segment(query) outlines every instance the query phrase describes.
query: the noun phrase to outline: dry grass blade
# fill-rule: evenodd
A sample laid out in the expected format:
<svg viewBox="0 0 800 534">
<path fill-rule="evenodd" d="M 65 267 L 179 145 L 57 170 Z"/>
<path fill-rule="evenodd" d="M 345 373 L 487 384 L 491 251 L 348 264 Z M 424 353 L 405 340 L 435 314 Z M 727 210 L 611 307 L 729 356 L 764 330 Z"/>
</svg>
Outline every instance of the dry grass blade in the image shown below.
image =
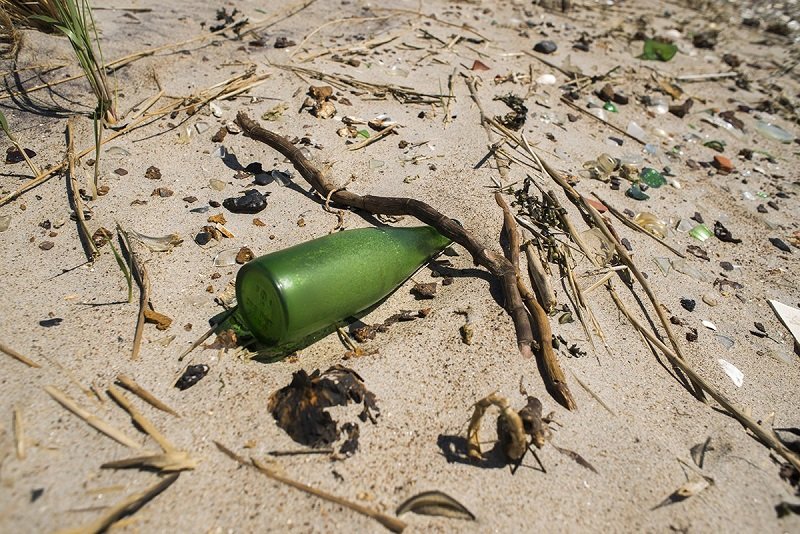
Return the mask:
<svg viewBox="0 0 800 534">
<path fill-rule="evenodd" d="M 365 147 L 385 137 L 393 132 L 399 126 L 396 124 L 392 124 L 379 132 L 373 136 L 364 140 L 360 142 L 349 146 L 348 149 L 354 151 Z"/>
<path fill-rule="evenodd" d="M 123 409 L 127 411 L 133 420 L 142 430 L 153 438 L 166 453 L 174 452 L 176 449 L 166 438 L 153 424 L 153 423 L 134 407 L 129 399 L 116 387 L 112 385 L 108 389 L 109 394 Z"/>
<path fill-rule="evenodd" d="M 312 487 L 279 474 L 257 459 L 253 459 L 249 462 L 218 441 L 213 441 L 217 448 L 227 456 L 243 466 L 254 467 L 263 474 L 272 479 L 319 498 L 350 509 L 377 521 L 393 532 L 400 533 L 406 528 L 406 523 L 396 518 L 365 507 L 342 498 Z"/>
<path fill-rule="evenodd" d="M 350 509 L 356 512 L 375 520 L 392 532 L 400 533 L 406 528 L 407 524 L 401 520 L 384 513 L 376 511 L 345 499 L 299 482 L 277 473 L 271 469 L 265 464 L 254 458 L 252 458 L 252 463 L 259 471 L 271 479 L 277 481 L 314 496 L 333 503 Z"/>
<path fill-rule="evenodd" d="M 154 407 L 175 416 L 180 417 L 178 413 L 170 407 L 161 401 L 131 378 L 122 374 L 118 374 L 116 379 L 121 385 Z"/>
<path fill-rule="evenodd" d="M 176 472 L 188 470 L 194 470 L 197 466 L 197 461 L 186 451 L 177 450 L 169 452 L 152 454 L 134 457 L 126 459 L 107 462 L 101 465 L 101 468 L 114 469 L 139 468 L 144 468 L 156 470 L 163 472 Z"/>
<path fill-rule="evenodd" d="M 179 478 L 179 473 L 174 473 L 165 477 L 155 484 L 144 490 L 133 494 L 114 506 L 99 518 L 91 523 L 76 529 L 61 530 L 56 534 L 94 534 L 104 532 L 116 522 L 126 516 L 134 513 L 174 483 Z"/>
<path fill-rule="evenodd" d="M 649 330 L 632 316 L 612 288 L 608 288 L 615 303 L 631 324 L 668 358 L 672 364 L 679 368 L 688 376 L 691 381 L 699 386 L 715 400 L 730 414 L 749 430 L 765 444 L 789 462 L 796 469 L 800 472 L 800 456 L 789 449 L 780 441 L 770 429 L 766 429 L 749 415 L 747 411 L 735 405 L 713 386 L 695 372 L 693 368 L 681 357 L 670 349 Z"/>
<path fill-rule="evenodd" d="M 86 224 L 82 200 L 79 191 L 78 182 L 76 174 L 76 161 L 74 147 L 73 122 L 74 118 L 70 117 L 67 123 L 66 131 L 67 141 L 67 155 L 68 175 L 67 179 L 68 187 L 68 195 L 71 206 L 76 216 L 79 238 L 89 263 L 93 262 L 99 254 L 99 252 L 92 239 L 91 234 Z"/>
<path fill-rule="evenodd" d="M 32 368 L 40 368 L 41 365 L 31 360 L 25 356 L 21 354 L 15 350 L 1 343 L 0 344 L 0 351 Z"/>
<path fill-rule="evenodd" d="M 410 103 L 440 105 L 443 98 L 448 98 L 448 96 L 420 92 L 411 87 L 399 86 L 392 84 L 380 84 L 363 81 L 347 75 L 330 74 L 309 68 L 283 64 L 272 64 L 274 67 L 304 75 L 333 84 L 341 84 L 369 92 L 375 96 L 383 96 L 388 93 L 402 103 Z"/>
<path fill-rule="evenodd" d="M 25 439 L 25 427 L 22 413 L 19 407 L 15 406 L 13 411 L 14 415 L 13 424 L 13 430 L 14 434 L 16 455 L 17 459 L 22 460 L 26 459 L 26 452 L 25 448 L 26 444 Z"/>
<path fill-rule="evenodd" d="M 88 424 L 100 432 L 122 444 L 137 450 L 141 448 L 140 444 L 130 438 L 121 431 L 81 407 L 73 400 L 53 386 L 45 386 L 44 389 L 50 396 L 65 408 L 83 420 Z"/>
<path fill-rule="evenodd" d="M 41 172 L 37 166 L 32 162 L 25 149 L 21 146 L 16 137 L 11 131 L 10 127 L 4 114 L 0 110 L 0 127 L 24 159 L 31 170 L 36 177 Z"/>
<path fill-rule="evenodd" d="M 124 247 L 123 254 L 127 256 L 128 264 L 133 277 L 136 281 L 140 289 L 139 310 L 137 317 L 137 321 L 134 333 L 133 345 L 131 355 L 131 360 L 137 360 L 139 355 L 145 320 L 145 311 L 149 303 L 150 280 L 145 265 L 140 263 L 126 233 L 118 223 L 116 227 Z"/>
<path fill-rule="evenodd" d="M 647 144 L 638 138 L 633 136 L 626 131 L 591 113 L 587 110 L 575 104 L 566 98 L 562 96 L 561 101 L 573 109 L 591 117 L 622 135 L 629 138 L 642 145 Z"/>
</svg>

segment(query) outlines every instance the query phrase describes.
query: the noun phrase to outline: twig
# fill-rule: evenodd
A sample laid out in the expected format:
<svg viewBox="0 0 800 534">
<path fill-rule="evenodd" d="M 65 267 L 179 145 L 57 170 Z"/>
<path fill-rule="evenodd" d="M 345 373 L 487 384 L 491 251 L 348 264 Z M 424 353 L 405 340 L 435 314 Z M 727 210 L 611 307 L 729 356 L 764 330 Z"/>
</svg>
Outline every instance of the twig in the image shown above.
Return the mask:
<svg viewBox="0 0 800 534">
<path fill-rule="evenodd" d="M 305 36 L 299 44 L 294 49 L 294 51 L 288 56 L 292 59 L 313 36 L 326 27 L 331 25 L 340 24 L 344 22 L 350 23 L 367 22 L 369 21 L 384 20 L 392 17 L 390 16 L 383 16 L 379 17 L 355 17 L 341 18 L 328 21 L 319 26 Z"/>
<path fill-rule="evenodd" d="M 21 354 L 15 350 L 1 343 L 0 344 L 0 351 L 17 360 L 33 368 L 40 368 L 41 365 L 31 360 L 25 356 Z"/>
<path fill-rule="evenodd" d="M 502 210 L 504 215 L 504 227 L 509 243 L 509 253 L 508 258 L 516 270 L 517 276 L 518 290 L 530 313 L 540 341 L 539 348 L 542 357 L 543 377 L 547 389 L 559 402 L 570 410 L 574 410 L 577 406 L 566 382 L 565 376 L 552 346 L 552 333 L 548 317 L 538 300 L 525 285 L 519 273 L 519 235 L 514 218 L 508 205 L 498 191 L 495 195 L 495 200 Z"/>
<path fill-rule="evenodd" d="M 66 129 L 67 143 L 67 156 L 68 174 L 67 179 L 69 200 L 76 215 L 79 239 L 81 243 L 89 263 L 93 262 L 99 254 L 86 224 L 83 208 L 83 203 L 79 191 L 75 168 L 76 160 L 74 148 L 73 122 L 74 118 L 70 117 L 67 123 Z"/>
<path fill-rule="evenodd" d="M 83 420 L 88 424 L 100 432 L 122 444 L 137 450 L 141 448 L 139 444 L 119 430 L 81 407 L 77 403 L 62 392 L 53 386 L 45 386 L 44 389 L 50 396 L 65 408 Z"/>
<path fill-rule="evenodd" d="M 415 11 L 406 9 L 375 7 L 375 11 L 390 11 L 394 13 L 400 13 L 413 15 L 415 16 L 429 19 L 446 26 L 462 29 L 474 35 L 487 42 L 491 42 L 491 40 L 478 32 L 470 26 L 466 24 L 462 24 L 460 25 L 439 19 L 435 14 L 431 15 L 423 13 L 420 11 Z"/>
<path fill-rule="evenodd" d="M 307 455 L 326 454 L 330 454 L 334 453 L 334 449 L 330 448 L 324 448 L 322 449 L 312 449 L 290 450 L 283 451 L 279 450 L 267 451 L 267 454 L 271 456 L 290 456 Z"/>
<path fill-rule="evenodd" d="M 248 462 L 238 455 L 217 441 L 213 441 L 219 450 L 242 465 L 247 466 L 251 465 L 269 478 L 319 498 L 347 508 L 375 520 L 391 531 L 398 533 L 402 532 L 407 525 L 404 521 L 334 495 L 279 474 L 257 459 L 253 458 Z"/>
<path fill-rule="evenodd" d="M 178 413 L 141 386 L 131 378 L 122 374 L 118 374 L 116 379 L 121 385 L 154 407 L 175 416 L 180 417 Z"/>
<path fill-rule="evenodd" d="M 707 393 L 744 426 L 755 434 L 762 442 L 784 458 L 793 465 L 795 469 L 800 470 L 800 457 L 785 446 L 769 431 L 747 414 L 746 410 L 735 405 L 713 386 L 695 372 L 693 368 L 678 354 L 672 351 L 651 332 L 635 319 L 628 311 L 612 287 L 608 289 L 615 303 L 632 325 L 669 359 L 671 363 L 688 376 L 691 381 Z"/>
<path fill-rule="evenodd" d="M 681 252 L 670 245 L 663 239 L 649 232 L 632 220 L 625 216 L 595 193 L 593 191 L 592 195 L 596 198 L 619 220 L 627 226 L 652 238 L 681 258 L 687 257 Z"/>
<path fill-rule="evenodd" d="M 348 149 L 354 151 L 365 147 L 392 133 L 398 126 L 398 124 L 392 124 L 375 134 L 375 135 L 360 142 L 349 146 Z"/>
<path fill-rule="evenodd" d="M 570 369 L 570 372 L 578 384 L 593 398 L 604 408 L 612 415 L 616 417 L 616 413 L 591 389 L 579 378 L 575 372 Z"/>
<path fill-rule="evenodd" d="M 25 427 L 22 413 L 19 407 L 15 406 L 13 412 L 14 416 L 13 423 L 13 428 L 15 443 L 16 456 L 18 460 L 23 460 L 26 458 L 25 441 Z"/>
<path fill-rule="evenodd" d="M 465 77 L 465 82 L 470 92 L 470 94 L 479 111 L 481 126 L 485 129 L 489 143 L 489 152 L 493 155 L 501 178 L 503 182 L 507 182 L 508 176 L 509 160 L 502 158 L 498 150 L 501 143 L 495 142 L 494 135 L 489 125 L 492 119 L 485 113 L 481 102 L 478 97 L 477 86 L 474 77 Z"/>
<path fill-rule="evenodd" d="M 575 104 L 565 97 L 561 97 L 561 101 L 573 109 L 593 118 L 598 121 L 617 132 L 633 140 L 642 145 L 647 144 L 636 137 L 633 136 L 626 131 L 595 115 Z"/>
<path fill-rule="evenodd" d="M 545 270 L 538 253 L 533 250 L 533 244 L 530 240 L 523 245 L 527 261 L 528 271 L 539 299 L 546 313 L 551 313 L 557 305 L 556 297 L 550 279 Z"/>
<path fill-rule="evenodd" d="M 447 217 L 427 204 L 416 199 L 372 196 L 362 196 L 346 190 L 337 190 L 324 174 L 305 158 L 301 151 L 283 137 L 262 128 L 243 112 L 238 112 L 237 121 L 245 133 L 255 140 L 266 144 L 286 157 L 322 198 L 328 198 L 341 205 L 364 210 L 371 213 L 389 215 L 410 215 L 435 228 L 443 235 L 466 248 L 471 254 L 475 262 L 485 267 L 501 281 L 506 298 L 507 308 L 514 322 L 518 346 L 523 357 L 532 357 L 533 336 L 524 306 L 518 291 L 515 271 L 510 262 L 481 243 L 470 233 L 452 219 Z"/>
<path fill-rule="evenodd" d="M 58 534 L 92 534 L 104 532 L 116 522 L 120 519 L 135 512 L 174 483 L 179 478 L 179 473 L 174 473 L 165 477 L 158 482 L 143 491 L 133 494 L 114 506 L 102 516 L 93 522 L 80 528 L 63 530 L 58 532 Z"/>
</svg>

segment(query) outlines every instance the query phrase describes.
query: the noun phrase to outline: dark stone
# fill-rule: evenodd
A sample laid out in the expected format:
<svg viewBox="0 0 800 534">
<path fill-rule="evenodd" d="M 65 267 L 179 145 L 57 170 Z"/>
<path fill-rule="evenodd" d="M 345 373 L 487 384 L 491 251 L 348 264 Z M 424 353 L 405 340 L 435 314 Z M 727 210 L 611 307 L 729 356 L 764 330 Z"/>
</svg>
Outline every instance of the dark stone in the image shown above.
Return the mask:
<svg viewBox="0 0 800 534">
<path fill-rule="evenodd" d="M 785 252 L 792 253 L 792 251 L 788 244 L 786 244 L 782 239 L 772 237 L 768 239 L 772 245 L 781 250 Z"/>
<path fill-rule="evenodd" d="M 716 46 L 719 32 L 715 30 L 710 30 L 706 31 L 700 32 L 693 36 L 693 44 L 696 48 L 707 49 L 712 49 Z"/>
<path fill-rule="evenodd" d="M 201 232 L 196 235 L 194 240 L 198 245 L 203 246 L 207 244 L 211 239 L 211 235 L 207 232 Z"/>
<path fill-rule="evenodd" d="M 551 54 L 555 52 L 558 48 L 555 42 L 548 40 L 544 40 L 537 43 L 534 47 L 534 51 L 544 54 Z"/>
<path fill-rule="evenodd" d="M 762 204 L 759 204 L 756 209 L 760 213 L 768 213 L 767 207 Z"/>
<path fill-rule="evenodd" d="M 256 189 L 246 190 L 244 195 L 240 197 L 233 197 L 225 199 L 222 204 L 225 208 L 234 213 L 255 214 L 265 209 L 267 204 L 266 197 Z"/>
<path fill-rule="evenodd" d="M 720 266 L 726 271 L 731 271 L 734 269 L 733 265 L 729 262 L 725 261 L 721 261 L 723 262 L 720 262 Z"/>
<path fill-rule="evenodd" d="M 39 325 L 47 328 L 57 326 L 63 321 L 63 318 L 56 317 L 54 318 L 39 321 Z"/>
<path fill-rule="evenodd" d="M 181 390 L 185 390 L 191 387 L 204 377 L 205 377 L 209 370 L 208 366 L 204 364 L 198 364 L 196 365 L 189 365 L 183 374 L 175 384 L 175 387 Z"/>
<path fill-rule="evenodd" d="M 282 36 L 277 38 L 274 47 L 277 49 L 287 48 L 297 45 L 294 41 Z"/>
<path fill-rule="evenodd" d="M 680 301 L 681 306 L 688 311 L 691 312 L 695 309 L 696 305 L 696 301 L 692 299 L 686 298 L 682 298 Z"/>
</svg>

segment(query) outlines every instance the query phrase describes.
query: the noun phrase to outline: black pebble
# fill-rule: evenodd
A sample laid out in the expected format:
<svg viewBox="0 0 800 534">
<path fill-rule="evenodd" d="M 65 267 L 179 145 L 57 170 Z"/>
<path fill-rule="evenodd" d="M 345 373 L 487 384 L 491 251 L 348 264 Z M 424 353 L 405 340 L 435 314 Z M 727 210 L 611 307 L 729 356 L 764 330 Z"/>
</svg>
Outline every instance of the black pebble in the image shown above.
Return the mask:
<svg viewBox="0 0 800 534">
<path fill-rule="evenodd" d="M 40 498 L 43 494 L 45 490 L 44 488 L 36 488 L 31 490 L 31 493 L 30 502 L 34 502 Z"/>
<path fill-rule="evenodd" d="M 766 333 L 766 329 L 763 324 L 764 323 L 758 322 L 754 322 L 754 326 L 760 331 L 764 333 Z"/>
<path fill-rule="evenodd" d="M 680 300 L 680 302 L 681 306 L 688 311 L 691 312 L 695 309 L 696 303 L 696 301 L 691 299 L 685 298 L 684 298 Z"/>
<path fill-rule="evenodd" d="M 557 46 L 556 43 L 550 40 L 544 40 L 537 43 L 534 47 L 534 51 L 545 54 L 551 54 L 557 50 Z"/>
<path fill-rule="evenodd" d="M 223 201 L 223 206 L 231 212 L 236 213 L 255 214 L 265 209 L 267 204 L 266 197 L 256 189 L 246 190 L 244 195 L 240 197 L 234 197 L 228 198 Z"/>
<path fill-rule="evenodd" d="M 186 370 L 176 383 L 175 387 L 181 390 L 185 390 L 193 386 L 207 374 L 209 370 L 209 366 L 202 364 L 188 366 Z"/>
<path fill-rule="evenodd" d="M 60 325 L 64 318 L 60 318 L 56 317 L 57 318 L 53 318 L 39 321 L 39 325 L 45 327 L 52 327 Z"/>
<path fill-rule="evenodd" d="M 195 237 L 195 241 L 198 245 L 203 246 L 207 244 L 211 239 L 211 235 L 207 232 L 199 232 Z"/>
<path fill-rule="evenodd" d="M 704 222 L 704 220 L 702 216 L 699 212 L 695 212 L 691 219 L 695 220 L 698 224 L 703 224 Z"/>
<path fill-rule="evenodd" d="M 731 271 L 734 269 L 733 265 L 729 262 L 725 261 L 721 261 L 723 262 L 720 262 L 720 266 L 726 271 Z"/>
<path fill-rule="evenodd" d="M 788 244 L 778 238 L 771 237 L 769 240 L 772 245 L 781 250 L 785 252 L 791 253 L 792 251 Z"/>
</svg>

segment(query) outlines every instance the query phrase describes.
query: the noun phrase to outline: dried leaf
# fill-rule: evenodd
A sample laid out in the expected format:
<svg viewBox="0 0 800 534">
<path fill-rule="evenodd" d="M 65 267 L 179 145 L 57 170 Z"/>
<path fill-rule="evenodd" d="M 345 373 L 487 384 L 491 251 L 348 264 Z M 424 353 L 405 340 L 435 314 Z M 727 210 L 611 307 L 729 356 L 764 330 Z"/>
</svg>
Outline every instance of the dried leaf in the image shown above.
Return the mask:
<svg viewBox="0 0 800 534">
<path fill-rule="evenodd" d="M 423 515 L 438 516 L 459 519 L 472 520 L 476 519 L 475 515 L 471 512 L 463 505 L 448 495 L 440 491 L 427 491 L 414 496 L 402 503 L 398 508 L 396 512 L 398 516 L 406 512 L 412 512 Z"/>
</svg>

